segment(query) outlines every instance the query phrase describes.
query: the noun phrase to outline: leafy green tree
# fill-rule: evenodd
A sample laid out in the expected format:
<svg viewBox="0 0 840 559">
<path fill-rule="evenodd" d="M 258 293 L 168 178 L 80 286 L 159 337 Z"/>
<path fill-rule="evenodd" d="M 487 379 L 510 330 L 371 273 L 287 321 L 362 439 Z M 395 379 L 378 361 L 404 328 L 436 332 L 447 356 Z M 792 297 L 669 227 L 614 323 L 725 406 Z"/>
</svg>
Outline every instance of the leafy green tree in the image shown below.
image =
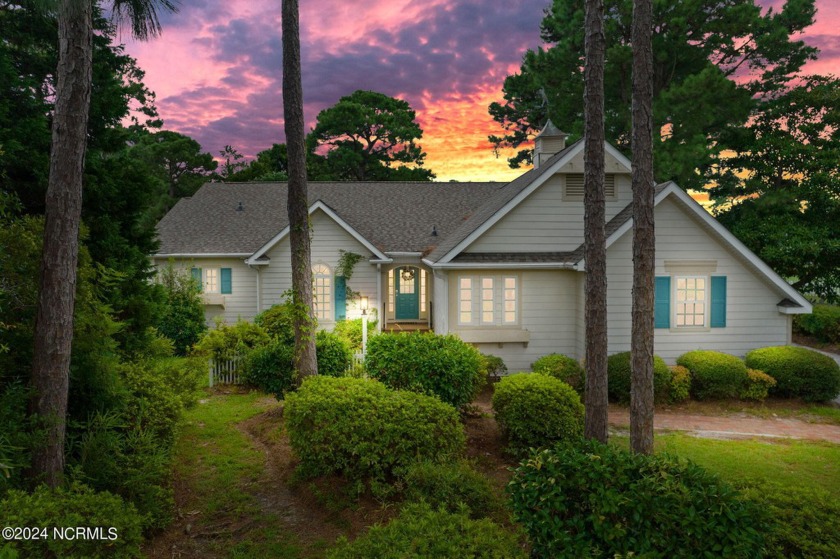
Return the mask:
<svg viewBox="0 0 840 559">
<path fill-rule="evenodd" d="M 250 161 L 245 168 L 233 174 L 228 180 L 240 182 L 259 181 L 284 181 L 288 180 L 288 157 L 286 144 L 273 144 L 271 148 L 259 152 L 254 160 Z"/>
<path fill-rule="evenodd" d="M 225 145 L 219 154 L 223 161 L 219 175 L 224 179 L 229 180 L 238 172 L 244 169 L 247 165 L 242 154 L 237 149 L 230 145 Z"/>
<path fill-rule="evenodd" d="M 207 330 L 204 313 L 204 309 L 200 294 L 199 285 L 189 274 L 176 270 L 171 262 L 158 272 L 158 282 L 163 288 L 165 295 L 165 302 L 163 310 L 156 324 L 156 328 L 160 333 L 174 342 L 175 350 L 178 355 L 185 355 Z"/>
<path fill-rule="evenodd" d="M 190 137 L 173 131 L 162 130 L 156 133 L 142 133 L 134 149 L 134 154 L 145 158 L 152 167 L 159 169 L 162 177 L 166 181 L 169 197 L 174 200 L 181 197 L 193 195 L 219 165 L 210 153 L 202 152 L 200 144 Z"/>
<path fill-rule="evenodd" d="M 718 219 L 775 270 L 792 281 L 797 289 L 835 302 L 840 300 L 840 162 L 840 80 L 832 77 L 807 76 L 797 85 L 771 94 L 760 100 L 749 128 L 730 131 L 725 140 L 734 154 L 722 160 L 720 166 L 706 176 L 718 186 L 708 191 L 716 204 Z"/>
<path fill-rule="evenodd" d="M 782 88 L 807 60 L 814 58 L 817 50 L 791 38 L 813 22 L 815 0 L 787 0 L 780 9 L 763 12 L 754 0 L 661 0 L 653 3 L 653 75 L 653 129 L 657 136 L 654 154 L 655 176 L 660 180 L 674 179 L 684 188 L 698 188 L 704 185 L 702 174 L 696 172 L 714 166 L 725 147 L 719 140 L 726 132 L 742 127 L 749 119 L 753 96 Z M 520 148 L 549 119 L 578 138 L 583 134 L 582 98 L 583 94 L 584 14 L 581 0 L 555 0 L 542 23 L 542 38 L 550 46 L 526 52 L 520 72 L 510 76 L 504 82 L 504 102 L 490 104 L 490 114 L 505 129 L 502 135 L 489 137 L 496 147 Z M 606 138 L 629 154 L 631 135 L 632 0 L 605 0 L 606 65 L 605 72 Z M 510 161 L 513 167 L 530 162 L 531 150 L 522 148 Z M 543 89 L 549 101 L 545 105 L 539 89 Z"/>
<path fill-rule="evenodd" d="M 358 181 L 403 180 L 428 181 L 435 177 L 433 172 L 423 167 L 426 154 L 416 142 L 422 137 L 422 131 L 415 119 L 416 115 L 407 102 L 373 91 L 358 90 L 348 96 L 342 97 L 337 104 L 319 113 L 315 127 L 307 138 L 312 176 L 316 180 Z"/>
</svg>

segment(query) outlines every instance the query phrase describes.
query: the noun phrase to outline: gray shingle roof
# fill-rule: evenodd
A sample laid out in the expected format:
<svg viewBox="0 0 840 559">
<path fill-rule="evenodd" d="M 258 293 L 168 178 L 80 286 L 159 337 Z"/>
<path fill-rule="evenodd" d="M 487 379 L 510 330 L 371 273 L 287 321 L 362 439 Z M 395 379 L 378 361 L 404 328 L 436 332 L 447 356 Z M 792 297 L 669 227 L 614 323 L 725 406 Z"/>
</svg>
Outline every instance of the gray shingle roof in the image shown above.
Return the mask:
<svg viewBox="0 0 840 559">
<path fill-rule="evenodd" d="M 330 183 L 310 182 L 309 187 L 309 205 L 320 200 L 383 252 L 428 252 L 460 226 L 505 183 L 416 183 L 412 182 L 350 183 Z M 285 183 L 207 183 L 192 198 L 180 200 L 158 224 L 159 254 L 252 254 L 288 225 L 286 206 L 287 188 Z M 240 201 L 244 210 L 236 211 Z M 433 226 L 437 230 L 438 236 L 432 235 Z"/>
<path fill-rule="evenodd" d="M 478 253 L 462 252 L 452 259 L 452 263 L 553 263 L 575 263 L 575 252 L 532 252 L 510 253 Z"/>
</svg>

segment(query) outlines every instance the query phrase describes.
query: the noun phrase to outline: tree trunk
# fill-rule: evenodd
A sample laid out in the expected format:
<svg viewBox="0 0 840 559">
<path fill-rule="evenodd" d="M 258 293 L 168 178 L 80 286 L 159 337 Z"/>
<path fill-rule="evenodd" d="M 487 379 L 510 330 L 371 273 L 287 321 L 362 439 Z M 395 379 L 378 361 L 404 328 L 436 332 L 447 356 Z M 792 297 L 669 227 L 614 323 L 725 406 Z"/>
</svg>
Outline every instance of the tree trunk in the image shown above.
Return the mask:
<svg viewBox="0 0 840 559">
<path fill-rule="evenodd" d="M 633 259 L 634 263 L 632 305 L 631 364 L 631 449 L 636 453 L 651 454 L 653 449 L 654 390 L 653 379 L 654 335 L 655 238 L 654 229 L 653 127 L 652 114 L 653 87 L 652 26 L 652 0 L 634 0 L 632 31 L 633 57 L 632 88 L 632 179 L 633 201 Z"/>
<path fill-rule="evenodd" d="M 309 375 L 317 374 L 315 339 L 316 324 L 313 312 L 313 303 L 311 259 L 311 242 L 309 228 L 305 142 L 299 30 L 299 15 L 298 0 L 282 0 L 283 89 L 284 121 L 288 158 L 288 197 L 287 208 L 289 217 L 292 277 L 292 301 L 294 316 L 295 344 L 295 363 L 299 379 Z"/>
<path fill-rule="evenodd" d="M 585 194 L 584 198 L 585 218 L 585 332 L 586 347 L 585 436 L 606 443 L 608 436 L 607 353 L 607 300 L 605 217 L 605 174 L 604 83 L 605 38 L 603 29 L 604 13 L 603 0 L 586 0 L 585 31 L 585 68 L 584 114 L 585 124 L 584 169 Z"/>
<path fill-rule="evenodd" d="M 33 390 L 30 411 L 33 415 L 34 445 L 30 476 L 34 482 L 44 482 L 53 488 L 61 483 L 64 469 L 64 445 L 73 327 L 84 165 L 92 79 L 92 2 L 77 0 L 61 0 L 58 17 L 59 53 L 48 188 L 46 196 L 44 241 L 34 339 L 34 353 L 31 382 Z"/>
</svg>

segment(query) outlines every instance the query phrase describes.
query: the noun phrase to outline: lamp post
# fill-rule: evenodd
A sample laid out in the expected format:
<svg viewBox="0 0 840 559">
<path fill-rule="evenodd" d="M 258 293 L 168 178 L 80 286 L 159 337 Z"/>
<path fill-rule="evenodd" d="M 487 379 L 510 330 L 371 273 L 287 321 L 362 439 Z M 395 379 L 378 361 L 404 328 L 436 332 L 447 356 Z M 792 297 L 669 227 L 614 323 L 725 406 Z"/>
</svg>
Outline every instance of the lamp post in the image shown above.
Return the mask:
<svg viewBox="0 0 840 559">
<path fill-rule="evenodd" d="M 369 298 L 366 296 L 361 296 L 360 307 L 362 315 L 362 355 L 366 355 L 367 336 L 368 320 Z"/>
</svg>

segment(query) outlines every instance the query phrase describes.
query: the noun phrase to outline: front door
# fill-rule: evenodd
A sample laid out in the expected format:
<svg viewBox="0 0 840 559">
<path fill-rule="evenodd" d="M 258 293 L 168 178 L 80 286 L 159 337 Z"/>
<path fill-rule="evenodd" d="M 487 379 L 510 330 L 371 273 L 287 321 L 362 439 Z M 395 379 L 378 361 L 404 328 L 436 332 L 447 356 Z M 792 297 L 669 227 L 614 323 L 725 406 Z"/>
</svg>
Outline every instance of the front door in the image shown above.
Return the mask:
<svg viewBox="0 0 840 559">
<path fill-rule="evenodd" d="M 395 278 L 395 316 L 396 320 L 415 320 L 419 319 L 419 269 L 415 267 L 402 267 L 394 270 Z"/>
</svg>

